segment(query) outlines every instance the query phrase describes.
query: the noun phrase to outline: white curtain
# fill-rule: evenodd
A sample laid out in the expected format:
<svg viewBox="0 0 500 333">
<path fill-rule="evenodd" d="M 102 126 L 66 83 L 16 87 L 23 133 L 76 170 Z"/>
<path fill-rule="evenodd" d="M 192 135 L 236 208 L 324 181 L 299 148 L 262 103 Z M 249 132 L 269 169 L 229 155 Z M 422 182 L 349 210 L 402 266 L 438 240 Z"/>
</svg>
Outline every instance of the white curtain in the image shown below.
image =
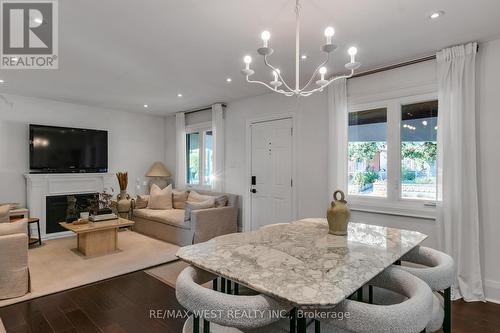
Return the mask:
<svg viewBox="0 0 500 333">
<path fill-rule="evenodd" d="M 455 259 L 457 270 L 457 277 L 451 294 L 454 299 L 463 298 L 467 301 L 485 301 L 481 272 L 479 246 L 479 226 L 476 165 L 475 84 L 475 61 L 477 49 L 477 43 L 470 43 L 445 49 L 437 53 L 439 102 L 438 129 L 438 186 L 437 222 L 439 223 L 441 248 Z"/>
<path fill-rule="evenodd" d="M 182 189 L 186 187 L 186 140 L 185 117 L 185 113 L 181 112 L 176 114 L 176 162 L 177 160 L 176 169 L 176 188 Z"/>
<path fill-rule="evenodd" d="M 347 109 L 347 79 L 341 79 L 331 84 L 328 88 L 328 131 L 329 135 L 328 142 L 328 185 L 330 201 L 335 190 L 340 189 L 347 193 L 347 188 L 345 188 L 347 182 L 346 177 L 347 161 L 347 129 L 348 110 Z"/>
<path fill-rule="evenodd" d="M 213 143 L 213 157 L 214 155 L 213 165 L 214 175 L 212 187 L 213 190 L 219 192 L 223 192 L 224 188 L 224 158 L 225 160 L 224 152 L 225 140 L 224 117 L 224 112 L 222 104 L 213 104 L 212 107 L 212 121 Z"/>
</svg>

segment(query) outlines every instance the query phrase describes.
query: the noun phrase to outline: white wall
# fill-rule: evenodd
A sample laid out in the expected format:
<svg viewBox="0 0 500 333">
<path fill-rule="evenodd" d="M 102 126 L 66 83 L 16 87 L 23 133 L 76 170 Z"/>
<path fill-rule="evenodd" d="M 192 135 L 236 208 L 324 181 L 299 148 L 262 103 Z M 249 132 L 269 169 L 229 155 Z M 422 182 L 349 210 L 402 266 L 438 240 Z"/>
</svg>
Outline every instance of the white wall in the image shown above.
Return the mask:
<svg viewBox="0 0 500 333">
<path fill-rule="evenodd" d="M 296 146 L 296 177 L 293 182 L 297 193 L 297 202 L 296 213 L 298 218 L 325 215 L 328 201 L 327 184 L 327 155 L 326 157 L 328 135 L 327 130 L 327 97 L 325 92 L 306 98 L 285 97 L 275 94 L 269 94 L 240 100 L 229 104 L 226 113 L 226 167 L 225 190 L 229 192 L 245 195 L 249 192 L 249 180 L 246 174 L 246 122 L 261 118 L 290 113 L 295 115 L 296 123 L 294 130 Z M 243 219 L 247 212 L 243 211 Z"/>
<path fill-rule="evenodd" d="M 500 40 L 485 43 L 479 46 L 477 74 L 477 105 L 478 173 L 480 226 L 482 238 L 480 239 L 483 270 L 485 281 L 486 296 L 500 303 L 500 267 L 499 263 L 500 247 L 500 216 L 499 212 L 500 196 L 500 151 L 499 147 L 500 139 L 500 109 L 499 105 L 500 101 Z"/>
<path fill-rule="evenodd" d="M 110 172 L 129 171 L 129 193 L 135 194 L 136 178 L 140 178 L 141 185 L 144 180 L 144 176 L 151 164 L 157 160 L 163 161 L 165 156 L 165 133 L 164 122 L 162 117 L 139 114 L 52 101 L 41 99 L 1 94 L 0 99 L 0 202 L 19 202 L 25 205 L 26 199 L 26 187 L 23 175 L 29 171 L 28 123 L 108 130 L 109 167 Z M 117 182 L 114 191 L 120 190 Z"/>
</svg>

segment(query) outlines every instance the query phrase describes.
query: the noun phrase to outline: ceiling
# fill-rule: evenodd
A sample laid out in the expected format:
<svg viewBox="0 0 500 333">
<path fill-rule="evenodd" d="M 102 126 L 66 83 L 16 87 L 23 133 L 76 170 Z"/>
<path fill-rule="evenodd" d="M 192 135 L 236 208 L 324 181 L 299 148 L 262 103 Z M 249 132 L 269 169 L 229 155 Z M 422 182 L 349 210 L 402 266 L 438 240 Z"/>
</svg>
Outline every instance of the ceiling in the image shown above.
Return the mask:
<svg viewBox="0 0 500 333">
<path fill-rule="evenodd" d="M 266 28 L 272 33 L 270 45 L 276 51 L 270 59 L 292 83 L 294 79 L 294 0 L 143 0 L 139 1 L 123 0 L 59 0 L 59 70 L 1 70 L 0 78 L 6 82 L 0 85 L 0 92 L 44 98 L 101 107 L 156 114 L 163 114 L 205 106 L 217 102 L 225 102 L 266 93 L 265 89 L 245 82 L 241 72 L 243 55 L 250 54 L 254 59 L 252 66 L 256 71 L 255 77 L 267 81 L 271 79 L 271 72 L 265 69 L 255 50 L 261 45 L 260 32 Z M 302 0 L 301 43 L 303 52 L 310 56 L 302 65 L 302 76 L 312 72 L 314 65 L 320 63 L 320 46 L 324 43 L 323 30 L 328 24 L 336 28 L 335 42 L 339 47 L 334 54 L 334 59 L 328 67 L 330 73 L 340 73 L 348 59 L 346 51 L 350 45 L 357 46 L 364 70 L 429 54 L 449 45 L 475 40 L 486 41 L 500 37 L 500 0 Z M 436 10 L 443 10 L 447 13 L 440 19 L 432 21 L 427 16 Z M 226 82 L 227 77 L 233 78 L 231 83 Z"/>
</svg>

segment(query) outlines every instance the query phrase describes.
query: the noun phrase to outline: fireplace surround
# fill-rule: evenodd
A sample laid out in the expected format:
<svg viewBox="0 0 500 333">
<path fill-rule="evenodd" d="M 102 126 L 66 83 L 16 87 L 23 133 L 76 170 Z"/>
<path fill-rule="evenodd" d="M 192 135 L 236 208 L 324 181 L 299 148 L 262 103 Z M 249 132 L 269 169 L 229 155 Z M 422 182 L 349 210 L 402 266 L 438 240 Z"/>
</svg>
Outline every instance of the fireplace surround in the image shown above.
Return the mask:
<svg viewBox="0 0 500 333">
<path fill-rule="evenodd" d="M 113 173 L 102 173 L 90 174 L 86 173 L 84 174 L 25 174 L 27 190 L 27 203 L 31 217 L 36 217 L 40 219 L 40 230 L 42 235 L 42 239 L 46 239 L 62 237 L 72 235 L 72 233 L 67 231 L 60 232 L 56 231 L 52 227 L 53 223 L 47 224 L 47 198 L 59 196 L 76 195 L 85 195 L 102 192 L 105 189 L 110 192 L 112 188 L 117 188 L 116 179 Z"/>
</svg>

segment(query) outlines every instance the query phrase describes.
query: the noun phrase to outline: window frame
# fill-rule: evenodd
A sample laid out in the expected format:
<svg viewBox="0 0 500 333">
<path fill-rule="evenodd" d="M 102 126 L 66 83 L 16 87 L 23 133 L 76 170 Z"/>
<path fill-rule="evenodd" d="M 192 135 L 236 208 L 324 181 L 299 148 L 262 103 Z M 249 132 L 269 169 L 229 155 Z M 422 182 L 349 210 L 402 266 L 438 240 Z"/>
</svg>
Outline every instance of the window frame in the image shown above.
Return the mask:
<svg viewBox="0 0 500 333">
<path fill-rule="evenodd" d="M 349 113 L 381 108 L 387 108 L 387 197 L 368 196 L 348 194 L 348 199 L 353 210 L 367 212 L 415 217 L 427 219 L 435 219 L 436 213 L 436 201 L 431 200 L 411 199 L 406 199 L 402 198 L 401 187 L 401 116 L 402 106 L 417 103 L 438 100 L 438 95 L 436 92 L 420 94 L 392 98 L 362 103 L 349 103 L 347 111 Z M 346 124 L 345 136 L 345 145 L 343 148 L 343 157 L 347 162 L 348 156 L 348 124 Z M 348 187 L 348 175 L 347 163 L 345 163 L 343 169 L 344 189 Z"/>
<path fill-rule="evenodd" d="M 185 129 L 186 139 L 188 134 L 199 133 L 199 171 L 199 176 L 200 184 L 191 184 L 188 182 L 187 171 L 186 174 L 186 187 L 191 189 L 208 190 L 212 189 L 212 184 L 205 183 L 205 148 L 205 137 L 207 131 L 213 131 L 211 122 L 204 122 L 195 124 L 187 125 Z M 186 150 L 185 154 L 186 162 L 186 171 L 189 166 L 187 162 L 187 151 L 189 148 L 186 144 Z"/>
</svg>

